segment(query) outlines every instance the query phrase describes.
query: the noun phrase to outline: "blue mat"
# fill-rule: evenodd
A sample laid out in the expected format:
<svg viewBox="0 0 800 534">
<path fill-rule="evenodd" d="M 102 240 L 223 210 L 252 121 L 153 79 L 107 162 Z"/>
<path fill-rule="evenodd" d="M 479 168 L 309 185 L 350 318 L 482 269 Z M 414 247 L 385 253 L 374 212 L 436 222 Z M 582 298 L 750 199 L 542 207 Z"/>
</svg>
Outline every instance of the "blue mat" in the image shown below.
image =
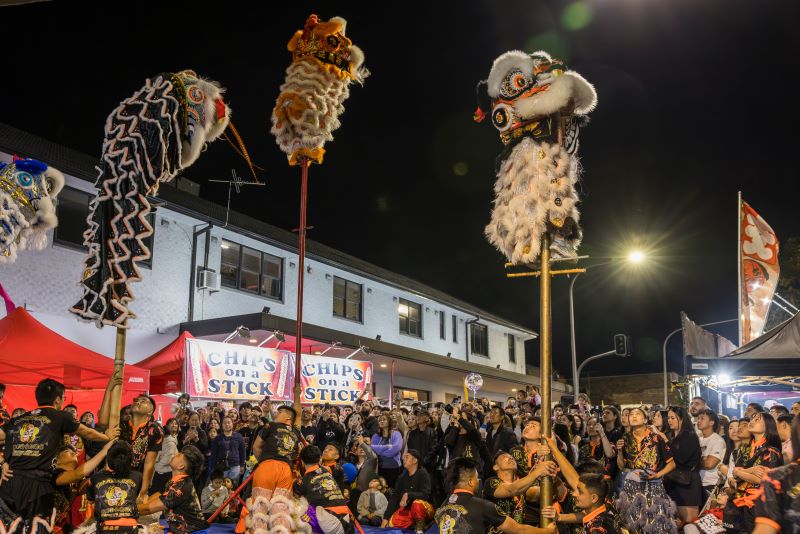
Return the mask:
<svg viewBox="0 0 800 534">
<path fill-rule="evenodd" d="M 394 528 L 382 528 L 366 526 L 362 526 L 363 530 L 365 534 L 414 534 L 413 530 L 400 529 Z M 209 534 L 233 534 L 235 527 L 235 523 L 226 524 L 212 523 L 206 531 Z M 426 532 L 425 534 L 438 534 L 439 531 L 437 525 L 432 525 Z"/>
</svg>

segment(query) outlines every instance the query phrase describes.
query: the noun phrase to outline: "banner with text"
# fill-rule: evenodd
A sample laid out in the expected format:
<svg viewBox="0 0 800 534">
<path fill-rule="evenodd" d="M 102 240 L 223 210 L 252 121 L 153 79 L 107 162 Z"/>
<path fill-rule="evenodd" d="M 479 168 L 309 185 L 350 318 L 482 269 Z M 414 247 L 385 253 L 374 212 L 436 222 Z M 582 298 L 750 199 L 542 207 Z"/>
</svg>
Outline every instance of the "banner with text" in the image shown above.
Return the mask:
<svg viewBox="0 0 800 534">
<path fill-rule="evenodd" d="M 267 396 L 276 401 L 289 401 L 293 399 L 294 372 L 294 354 L 286 351 L 217 342 L 187 337 L 185 355 L 185 390 L 192 397 L 246 400 L 260 400 Z"/>
<path fill-rule="evenodd" d="M 352 404 L 372 381 L 373 368 L 371 362 L 302 354 L 301 371 L 302 403 L 307 404 L 323 403 L 338 404 Z M 368 392 L 364 399 L 370 398 Z"/>
</svg>

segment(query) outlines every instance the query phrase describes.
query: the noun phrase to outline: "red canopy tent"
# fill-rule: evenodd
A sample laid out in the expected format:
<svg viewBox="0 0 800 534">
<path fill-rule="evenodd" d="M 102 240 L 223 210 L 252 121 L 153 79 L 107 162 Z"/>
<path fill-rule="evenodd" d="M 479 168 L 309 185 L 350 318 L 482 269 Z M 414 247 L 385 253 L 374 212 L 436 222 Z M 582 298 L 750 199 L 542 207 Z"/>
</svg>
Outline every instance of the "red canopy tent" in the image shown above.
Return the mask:
<svg viewBox="0 0 800 534">
<path fill-rule="evenodd" d="M 105 389 L 114 367 L 113 359 L 89 350 L 63 337 L 49 329 L 32 317 L 24 308 L 18 307 L 0 321 L 0 381 L 7 386 L 3 404 L 10 410 L 19 407 L 30 409 L 35 408 L 35 385 L 45 378 L 51 378 L 63 383 L 68 389 L 64 403 L 78 406 L 79 413 L 90 411 L 94 413 L 99 409 Z M 137 395 L 148 391 L 150 384 L 148 371 L 132 365 L 126 365 L 123 389 L 123 404 L 129 403 Z"/>
<path fill-rule="evenodd" d="M 162 349 L 151 356 L 137 363 L 137 366 L 150 371 L 151 392 L 155 394 L 175 393 L 182 390 L 185 352 L 185 340 L 193 338 L 191 333 L 184 331 L 179 337 Z"/>
</svg>

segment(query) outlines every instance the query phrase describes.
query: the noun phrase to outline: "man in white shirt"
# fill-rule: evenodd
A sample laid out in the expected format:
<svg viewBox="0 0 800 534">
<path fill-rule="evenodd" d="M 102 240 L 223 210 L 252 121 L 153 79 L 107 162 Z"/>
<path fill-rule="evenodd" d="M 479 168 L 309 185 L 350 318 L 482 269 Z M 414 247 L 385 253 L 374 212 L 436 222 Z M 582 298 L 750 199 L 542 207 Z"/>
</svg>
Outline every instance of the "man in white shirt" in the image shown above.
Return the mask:
<svg viewBox="0 0 800 534">
<path fill-rule="evenodd" d="M 717 433 L 719 429 L 719 420 L 717 414 L 709 408 L 699 412 L 697 416 L 697 427 L 701 450 L 700 477 L 706 499 L 719 481 L 719 465 L 724 457 L 726 450 L 725 440 Z"/>
</svg>

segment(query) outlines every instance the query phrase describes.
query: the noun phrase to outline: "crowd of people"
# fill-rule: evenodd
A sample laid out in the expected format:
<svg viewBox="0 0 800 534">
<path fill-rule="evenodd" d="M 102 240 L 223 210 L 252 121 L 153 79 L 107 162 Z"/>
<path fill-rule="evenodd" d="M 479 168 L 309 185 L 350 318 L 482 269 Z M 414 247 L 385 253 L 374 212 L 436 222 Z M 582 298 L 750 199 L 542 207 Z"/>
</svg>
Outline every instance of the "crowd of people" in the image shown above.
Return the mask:
<svg viewBox="0 0 800 534">
<path fill-rule="evenodd" d="M 109 394 L 94 414 L 64 404 L 64 386 L 46 379 L 36 389 L 37 408 L 9 415 L 1 406 L 4 386 L 0 385 L 0 441 L 4 442 L 0 502 L 3 532 L 32 532 L 52 526 L 65 533 L 95 520 L 98 532 L 134 533 L 140 516 L 163 514 L 172 533 L 185 534 L 208 529 L 208 520 L 236 523 L 236 532 L 244 532 L 247 509 L 230 498 L 244 480 L 247 488 L 286 489 L 337 519 L 335 532 L 351 533 L 361 526 L 404 528 L 422 532 L 435 523 L 441 533 L 639 533 L 716 532 L 765 534 L 800 531 L 797 485 L 800 481 L 800 403 L 764 410 L 759 404 L 748 404 L 743 418 L 730 419 L 711 410 L 704 399 L 696 396 L 688 406 L 622 408 L 613 405 L 593 406 L 585 393 L 578 396 L 576 404 L 552 406 L 552 436 L 544 436 L 539 392 L 532 386 L 501 403 L 484 398 L 447 403 L 397 403 L 392 408 L 360 398 L 351 406 L 316 405 L 299 408 L 264 401 L 223 407 L 219 402 L 198 403 L 183 394 L 163 425 L 155 420 L 156 403 L 144 394 L 120 411 L 120 425 L 110 426 Z M 550 476 L 553 505 L 542 509 L 539 504 L 544 478 Z M 121 381 L 112 378 L 106 392 Z"/>
</svg>

